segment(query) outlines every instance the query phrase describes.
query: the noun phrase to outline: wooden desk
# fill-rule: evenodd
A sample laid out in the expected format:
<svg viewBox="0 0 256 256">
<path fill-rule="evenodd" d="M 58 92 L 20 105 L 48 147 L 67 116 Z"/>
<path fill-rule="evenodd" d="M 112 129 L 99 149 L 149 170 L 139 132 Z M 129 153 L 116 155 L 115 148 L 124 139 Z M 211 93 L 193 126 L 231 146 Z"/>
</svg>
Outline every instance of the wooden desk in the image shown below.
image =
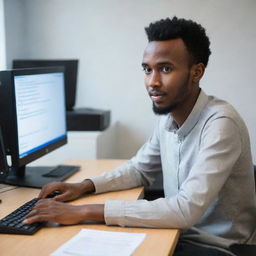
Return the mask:
<svg viewBox="0 0 256 256">
<path fill-rule="evenodd" d="M 35 234 L 31 236 L 0 234 L 0 256 L 15 256 L 19 255 L 30 256 L 43 256 L 48 255 L 79 232 L 83 228 L 124 232 L 147 233 L 146 237 L 144 241 L 137 249 L 134 255 L 158 256 L 163 255 L 172 255 L 174 249 L 179 235 L 179 231 L 174 229 L 156 229 L 134 228 L 126 228 L 102 225 L 100 224 L 81 224 L 77 225 L 66 226 L 52 225 L 45 227 L 40 230 Z M 67 180 L 73 182 L 82 180 L 87 177 L 98 175 L 104 171 L 111 170 L 125 161 L 121 160 L 74 160 L 67 163 L 81 165 L 81 170 Z M 35 197 L 39 194 L 39 189 L 23 188 L 17 188 L 0 194 L 2 201 L 0 205 L 0 218 L 2 218 L 22 204 Z M 133 189 L 119 192 L 112 192 L 103 194 L 86 196 L 71 203 L 73 204 L 102 203 L 107 199 L 118 200 L 135 200 L 143 197 L 143 187 Z"/>
</svg>

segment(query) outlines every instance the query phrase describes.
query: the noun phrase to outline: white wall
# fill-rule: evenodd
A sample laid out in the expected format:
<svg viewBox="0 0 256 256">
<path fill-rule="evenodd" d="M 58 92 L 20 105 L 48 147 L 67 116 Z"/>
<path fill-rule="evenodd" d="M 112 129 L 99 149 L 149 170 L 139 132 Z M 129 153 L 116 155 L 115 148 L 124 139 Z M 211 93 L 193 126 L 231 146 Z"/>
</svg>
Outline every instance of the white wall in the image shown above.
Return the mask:
<svg viewBox="0 0 256 256">
<path fill-rule="evenodd" d="M 5 40 L 5 32 L 4 15 L 4 9 L 3 0 L 0 0 L 0 70 L 4 70 L 6 67 L 6 57 Z"/>
<path fill-rule="evenodd" d="M 27 24 L 25 6 L 25 1 L 21 0 L 22 1 L 16 0 L 4 0 L 4 10 L 5 22 L 6 44 L 6 56 L 7 68 L 11 68 L 12 59 L 25 57 L 28 54 L 27 51 L 29 49 L 29 45 L 26 44 L 26 40 L 28 40 L 26 32 Z"/>
<path fill-rule="evenodd" d="M 175 15 L 186 18 L 190 18 L 202 24 L 207 29 L 211 42 L 212 54 L 206 74 L 201 84 L 202 88 L 208 93 L 226 99 L 234 105 L 244 118 L 248 126 L 251 138 L 254 159 L 256 163 L 256 135 L 255 130 L 256 124 L 255 105 L 256 87 L 255 83 L 256 57 L 255 45 L 256 41 L 256 0 L 157 0 L 45 0 L 5 0 L 7 44 L 7 59 L 9 66 L 13 58 L 80 58 L 80 65 L 77 104 L 78 108 L 82 106 L 108 109 L 112 110 L 112 122 L 117 122 L 118 126 L 117 140 L 119 153 L 116 157 L 127 158 L 133 154 L 152 132 L 155 118 L 151 110 L 151 103 L 144 88 L 141 64 L 142 53 L 147 42 L 144 29 L 151 21 Z"/>
</svg>

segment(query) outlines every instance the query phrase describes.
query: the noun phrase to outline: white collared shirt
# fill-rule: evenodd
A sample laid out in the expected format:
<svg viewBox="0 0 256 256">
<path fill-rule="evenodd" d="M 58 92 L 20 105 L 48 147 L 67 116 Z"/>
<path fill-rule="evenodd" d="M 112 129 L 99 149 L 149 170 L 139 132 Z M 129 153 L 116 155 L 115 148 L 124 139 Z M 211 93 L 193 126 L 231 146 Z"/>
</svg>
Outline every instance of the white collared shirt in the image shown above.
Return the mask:
<svg viewBox="0 0 256 256">
<path fill-rule="evenodd" d="M 165 197 L 152 201 L 140 200 L 127 202 L 123 201 L 106 201 L 104 212 L 106 224 L 111 225 L 142 227 L 171 228 L 178 228 L 183 230 L 182 237 L 189 240 L 219 247 L 225 248 L 232 242 L 244 243 L 250 241 L 255 241 L 256 217 L 256 201 L 253 169 L 248 131 L 242 119 L 232 106 L 226 102 L 211 96 L 207 96 L 202 90 L 192 111 L 182 126 L 178 128 L 171 115 L 165 115 L 160 117 L 152 137 L 146 142 L 132 159 L 112 172 L 90 179 L 95 183 L 96 193 L 126 189 L 142 185 L 146 186 L 152 184 L 156 173 L 162 171 Z"/>
</svg>

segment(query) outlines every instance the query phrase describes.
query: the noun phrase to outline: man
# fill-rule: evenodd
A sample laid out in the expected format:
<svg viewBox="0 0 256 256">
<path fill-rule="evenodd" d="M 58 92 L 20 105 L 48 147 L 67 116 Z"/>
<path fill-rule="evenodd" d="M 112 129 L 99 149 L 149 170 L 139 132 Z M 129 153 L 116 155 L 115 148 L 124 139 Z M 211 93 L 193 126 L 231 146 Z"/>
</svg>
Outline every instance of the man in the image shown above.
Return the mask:
<svg viewBox="0 0 256 256">
<path fill-rule="evenodd" d="M 175 254 L 180 255 L 230 255 L 229 245 L 233 243 L 246 243 L 255 242 L 256 214 L 256 206 L 254 180 L 249 138 L 246 126 L 234 108 L 226 102 L 211 96 L 207 96 L 199 86 L 199 82 L 203 75 L 211 52 L 209 48 L 210 43 L 203 27 L 192 21 L 174 17 L 152 23 L 146 29 L 149 42 L 144 52 L 142 66 L 145 73 L 145 85 L 153 104 L 153 111 L 160 116 L 152 136 L 129 162 L 109 173 L 74 184 L 57 182 L 46 185 L 38 196 L 42 198 L 24 222 L 29 224 L 38 221 L 53 221 L 65 224 L 72 224 L 87 220 L 104 222 L 108 225 L 112 225 L 166 228 L 180 228 L 182 232 Z M 159 171 L 163 173 L 165 197 L 152 201 L 141 200 L 129 202 L 119 201 L 106 201 L 104 205 L 90 205 L 72 206 L 62 202 L 75 199 L 84 193 L 99 193 L 130 188 L 142 185 L 146 186 L 152 184 L 155 176 Z M 43 198 L 53 191 L 59 191 L 60 195 L 56 196 L 55 200 Z"/>
</svg>

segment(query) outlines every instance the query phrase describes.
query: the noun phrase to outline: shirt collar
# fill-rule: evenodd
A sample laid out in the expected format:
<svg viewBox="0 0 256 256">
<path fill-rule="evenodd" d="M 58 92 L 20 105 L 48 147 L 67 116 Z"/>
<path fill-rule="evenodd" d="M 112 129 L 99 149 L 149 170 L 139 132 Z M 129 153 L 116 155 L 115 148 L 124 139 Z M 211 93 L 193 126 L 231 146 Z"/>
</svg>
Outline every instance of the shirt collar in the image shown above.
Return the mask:
<svg viewBox="0 0 256 256">
<path fill-rule="evenodd" d="M 184 137 L 191 131 L 198 121 L 199 121 L 202 110 L 204 109 L 209 100 L 207 95 L 206 95 L 202 89 L 201 89 L 200 93 L 196 102 L 191 112 L 185 121 L 179 129 L 177 125 L 177 124 L 174 120 L 171 115 L 168 116 L 166 124 L 166 129 L 171 132 L 176 133 L 177 133 L 179 137 Z"/>
</svg>

